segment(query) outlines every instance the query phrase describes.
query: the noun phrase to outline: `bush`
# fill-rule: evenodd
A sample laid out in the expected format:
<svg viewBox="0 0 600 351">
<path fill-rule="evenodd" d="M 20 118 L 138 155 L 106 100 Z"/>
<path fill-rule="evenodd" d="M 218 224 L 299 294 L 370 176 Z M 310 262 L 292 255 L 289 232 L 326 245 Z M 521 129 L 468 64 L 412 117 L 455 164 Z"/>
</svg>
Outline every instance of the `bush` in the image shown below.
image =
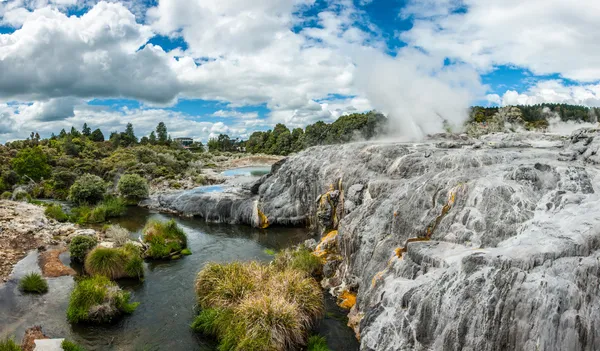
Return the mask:
<svg viewBox="0 0 600 351">
<path fill-rule="evenodd" d="M 46 207 L 45 211 L 45 215 L 50 218 L 54 219 L 59 222 L 65 222 L 69 220 L 69 216 L 64 212 L 61 205 L 57 204 L 51 204 L 50 206 Z"/>
<path fill-rule="evenodd" d="M 125 201 L 120 198 L 108 197 L 95 207 L 91 208 L 87 206 L 78 207 L 71 210 L 71 221 L 81 224 L 93 224 L 102 223 L 111 218 L 123 216 L 127 210 Z"/>
<path fill-rule="evenodd" d="M 51 172 L 51 168 L 48 163 L 46 156 L 40 147 L 31 147 L 20 150 L 11 162 L 12 168 L 19 176 L 26 176 L 36 181 L 38 181 L 43 178 L 47 178 Z"/>
<path fill-rule="evenodd" d="M 67 318 L 70 323 L 90 322 L 95 323 L 107 323 L 124 314 L 130 314 L 136 309 L 139 303 L 129 303 L 130 298 L 130 294 L 120 289 L 117 284 L 102 275 L 79 280 L 71 294 L 69 305 L 67 311 Z"/>
<path fill-rule="evenodd" d="M 10 338 L 5 338 L 7 339 L 0 340 L 0 351 L 20 351 L 22 350 L 19 345 L 14 342 L 14 339 Z"/>
<path fill-rule="evenodd" d="M 80 235 L 72 239 L 69 246 L 70 255 L 72 260 L 80 262 L 84 262 L 86 256 L 98 243 L 96 239 L 92 237 L 88 236 Z"/>
<path fill-rule="evenodd" d="M 106 191 L 106 186 L 104 182 L 100 177 L 90 174 L 85 174 L 77 179 L 70 189 L 69 194 L 69 199 L 73 202 L 79 204 L 95 204 L 103 199 Z"/>
<path fill-rule="evenodd" d="M 87 273 L 94 276 L 99 275 L 105 276 L 111 279 L 128 278 L 142 278 L 144 274 L 143 267 L 143 262 L 139 248 L 132 244 L 127 244 L 121 248 L 109 248 L 97 247 L 88 254 L 85 261 L 85 269 Z"/>
<path fill-rule="evenodd" d="M 142 199 L 147 198 L 149 194 L 148 184 L 144 178 L 136 174 L 124 174 L 120 179 L 118 183 L 118 189 L 121 195 L 130 201 L 138 201 Z"/>
<path fill-rule="evenodd" d="M 19 287 L 22 292 L 29 293 L 33 293 L 40 294 L 48 292 L 48 285 L 46 281 L 40 274 L 36 273 L 29 273 L 19 281 Z"/>
<path fill-rule="evenodd" d="M 85 349 L 74 343 L 65 339 L 61 344 L 62 349 L 65 351 L 85 351 Z"/>
<path fill-rule="evenodd" d="M 154 220 L 150 220 L 146 225 L 143 231 L 144 235 L 144 241 L 150 246 L 146 252 L 147 257 L 155 259 L 163 259 L 178 254 L 187 247 L 187 238 L 185 232 L 172 220 L 166 222 L 162 222 Z"/>
<path fill-rule="evenodd" d="M 130 235 L 129 231 L 122 227 L 118 225 L 111 225 L 106 229 L 105 233 L 108 238 L 112 239 L 116 246 L 120 247 L 126 244 L 130 239 Z"/>
<path fill-rule="evenodd" d="M 309 250 L 302 246 L 301 246 L 296 249 L 287 249 L 279 252 L 275 257 L 273 263 L 280 271 L 288 268 L 300 270 L 318 279 L 322 274 L 323 264 L 320 258 L 316 256 Z"/>
<path fill-rule="evenodd" d="M 305 343 L 305 337 L 316 319 L 322 315 L 324 309 L 322 292 L 317 282 L 303 271 L 287 268 L 280 271 L 273 265 L 265 265 L 254 262 L 244 263 L 235 262 L 228 264 L 209 264 L 198 274 L 195 286 L 199 305 L 202 309 L 192 325 L 193 330 L 218 337 L 220 350 L 276 350 L 297 349 Z"/>
<path fill-rule="evenodd" d="M 330 351 L 325 338 L 321 336 L 314 335 L 310 337 L 309 338 L 307 344 L 307 351 Z"/>
<path fill-rule="evenodd" d="M 2 193 L 0 197 L 3 200 L 10 200 L 12 196 L 12 193 L 10 191 L 6 191 Z"/>
<path fill-rule="evenodd" d="M 15 201 L 23 201 L 30 202 L 32 199 L 30 194 L 26 191 L 22 189 L 18 189 L 14 191 L 12 195 L 12 200 Z"/>
</svg>

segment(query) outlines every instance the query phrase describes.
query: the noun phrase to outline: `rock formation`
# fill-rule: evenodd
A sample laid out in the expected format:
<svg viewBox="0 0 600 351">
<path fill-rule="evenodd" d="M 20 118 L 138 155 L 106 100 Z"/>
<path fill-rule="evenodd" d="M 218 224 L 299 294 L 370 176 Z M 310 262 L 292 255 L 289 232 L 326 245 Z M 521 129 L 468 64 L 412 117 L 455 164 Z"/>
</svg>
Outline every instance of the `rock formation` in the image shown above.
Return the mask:
<svg viewBox="0 0 600 351">
<path fill-rule="evenodd" d="M 578 131 L 568 138 L 534 133 L 496 134 L 480 139 L 441 135 L 420 143 L 362 143 L 316 147 L 290 157 L 269 176 L 262 179 L 255 196 L 249 190 L 226 194 L 196 194 L 184 193 L 161 199 L 161 207 L 222 222 L 245 223 L 260 226 L 262 214 L 269 225 L 307 225 L 326 238 L 316 249 L 328 262 L 324 283 L 351 308 L 350 321 L 360 338 L 362 350 L 592 350 L 600 346 L 600 227 L 599 164 L 600 130 L 587 129 Z"/>
</svg>

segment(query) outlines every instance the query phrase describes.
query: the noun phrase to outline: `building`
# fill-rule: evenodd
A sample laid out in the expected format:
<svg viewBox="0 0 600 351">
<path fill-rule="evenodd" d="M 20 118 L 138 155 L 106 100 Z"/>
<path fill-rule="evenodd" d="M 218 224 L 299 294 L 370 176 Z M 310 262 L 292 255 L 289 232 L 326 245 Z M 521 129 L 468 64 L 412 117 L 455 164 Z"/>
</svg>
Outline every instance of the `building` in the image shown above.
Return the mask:
<svg viewBox="0 0 600 351">
<path fill-rule="evenodd" d="M 184 148 L 188 148 L 189 147 L 193 144 L 194 140 L 191 138 L 183 137 L 179 137 L 181 138 L 174 138 L 173 140 L 178 143 L 182 145 Z"/>
</svg>

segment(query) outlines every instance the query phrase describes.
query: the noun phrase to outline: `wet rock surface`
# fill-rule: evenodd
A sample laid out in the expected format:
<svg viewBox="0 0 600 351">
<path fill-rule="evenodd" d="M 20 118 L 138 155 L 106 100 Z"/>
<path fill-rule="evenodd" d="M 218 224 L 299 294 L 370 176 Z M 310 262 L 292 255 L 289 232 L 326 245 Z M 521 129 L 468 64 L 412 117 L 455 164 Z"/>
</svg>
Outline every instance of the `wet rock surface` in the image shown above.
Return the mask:
<svg viewBox="0 0 600 351">
<path fill-rule="evenodd" d="M 28 203 L 0 200 L 0 279 L 5 281 L 11 272 L 14 265 L 21 259 L 26 256 L 27 252 L 34 249 L 44 249 L 49 245 L 60 245 L 80 229 L 73 224 L 59 223 L 44 216 L 44 207 L 33 205 Z"/>
</svg>

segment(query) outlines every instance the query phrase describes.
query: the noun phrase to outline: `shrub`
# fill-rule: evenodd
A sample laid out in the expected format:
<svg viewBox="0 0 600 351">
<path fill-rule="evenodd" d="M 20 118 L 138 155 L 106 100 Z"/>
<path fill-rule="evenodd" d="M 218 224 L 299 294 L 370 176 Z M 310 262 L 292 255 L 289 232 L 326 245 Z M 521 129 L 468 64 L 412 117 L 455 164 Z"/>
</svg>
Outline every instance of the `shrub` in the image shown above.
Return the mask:
<svg viewBox="0 0 600 351">
<path fill-rule="evenodd" d="M 136 174 L 124 174 L 120 179 L 118 183 L 118 189 L 121 195 L 130 201 L 138 201 L 142 199 L 147 198 L 149 194 L 148 184 L 144 178 Z"/>
<path fill-rule="evenodd" d="M 142 278 L 144 273 L 143 268 L 143 263 L 139 248 L 132 244 L 127 244 L 121 248 L 108 248 L 98 247 L 91 251 L 86 258 L 85 263 L 85 271 L 91 275 L 100 275 L 105 276 L 111 279 L 128 278 Z"/>
<path fill-rule="evenodd" d="M 279 252 L 275 257 L 273 263 L 280 271 L 288 268 L 300 270 L 316 278 L 320 277 L 322 273 L 323 264 L 320 258 L 316 256 L 309 250 L 303 246 L 301 246 L 296 249 L 287 249 Z"/>
<path fill-rule="evenodd" d="M 72 342 L 65 339 L 61 344 L 62 349 L 65 351 L 85 351 L 85 349 L 78 345 Z"/>
<path fill-rule="evenodd" d="M 0 197 L 3 200 L 7 200 L 11 199 L 12 195 L 13 194 L 9 191 L 6 191 L 2 193 Z"/>
<path fill-rule="evenodd" d="M 85 174 L 77 179 L 70 189 L 69 196 L 70 200 L 78 204 L 95 204 L 103 199 L 106 191 L 106 186 L 104 182 L 100 177 L 90 174 Z"/>
<path fill-rule="evenodd" d="M 310 337 L 309 338 L 307 344 L 307 351 L 330 351 L 325 338 L 321 336 L 314 335 Z"/>
<path fill-rule="evenodd" d="M 105 233 L 108 238 L 112 239 L 116 246 L 120 247 L 126 244 L 130 239 L 130 235 L 129 231 L 122 227 L 118 225 L 111 225 L 106 229 Z"/>
<path fill-rule="evenodd" d="M 0 351 L 20 351 L 22 350 L 20 346 L 14 342 L 14 339 L 10 338 L 6 338 L 2 340 L 0 340 Z"/>
<path fill-rule="evenodd" d="M 20 150 L 11 162 L 12 168 L 19 176 L 26 176 L 36 181 L 38 181 L 43 178 L 47 178 L 51 172 L 51 168 L 48 163 L 46 156 L 40 147 L 31 147 Z"/>
<path fill-rule="evenodd" d="M 235 262 L 228 264 L 209 264 L 198 274 L 195 286 L 199 305 L 202 309 L 192 325 L 193 330 L 216 336 L 219 340 L 219 350 L 276 350 L 295 349 L 304 344 L 307 331 L 312 327 L 314 321 L 322 314 L 324 309 L 322 292 L 317 282 L 303 271 L 287 268 L 279 271 L 274 265 L 265 265 L 254 262 L 244 263 Z"/>
<path fill-rule="evenodd" d="M 63 211 L 62 207 L 58 204 L 51 204 L 50 206 L 46 207 L 45 211 L 45 215 L 50 218 L 57 220 L 59 222 L 65 222 L 69 220 L 69 216 Z"/>
<path fill-rule="evenodd" d="M 176 255 L 187 247 L 187 238 L 185 232 L 172 220 L 166 222 L 162 222 L 154 220 L 150 220 L 146 225 L 143 231 L 144 233 L 144 241 L 150 246 L 146 252 L 147 256 L 154 259 L 163 259 L 173 255 Z"/>
<path fill-rule="evenodd" d="M 22 278 L 19 282 L 19 287 L 22 292 L 40 294 L 48 292 L 48 285 L 46 281 L 40 274 L 36 273 L 29 273 Z"/>
<path fill-rule="evenodd" d="M 30 202 L 32 199 L 30 194 L 26 191 L 22 189 L 18 189 L 14 191 L 12 195 L 12 200 L 15 201 L 23 201 Z"/>
<path fill-rule="evenodd" d="M 122 198 L 108 197 L 95 207 L 91 208 L 84 206 L 72 209 L 71 214 L 71 221 L 81 224 L 93 224 L 102 223 L 111 218 L 123 216 L 127 210 L 125 201 Z"/>
<path fill-rule="evenodd" d="M 97 241 L 95 238 L 88 236 L 80 235 L 72 239 L 69 246 L 70 255 L 72 260 L 80 262 L 84 262 L 87 254 L 97 245 Z"/>
<path fill-rule="evenodd" d="M 107 323 L 124 314 L 130 314 L 136 309 L 139 303 L 129 303 L 130 298 L 130 294 L 120 289 L 117 284 L 102 276 L 97 276 L 79 280 L 71 294 L 69 305 L 67 311 L 67 318 L 70 323 L 90 322 L 97 323 Z"/>
</svg>

